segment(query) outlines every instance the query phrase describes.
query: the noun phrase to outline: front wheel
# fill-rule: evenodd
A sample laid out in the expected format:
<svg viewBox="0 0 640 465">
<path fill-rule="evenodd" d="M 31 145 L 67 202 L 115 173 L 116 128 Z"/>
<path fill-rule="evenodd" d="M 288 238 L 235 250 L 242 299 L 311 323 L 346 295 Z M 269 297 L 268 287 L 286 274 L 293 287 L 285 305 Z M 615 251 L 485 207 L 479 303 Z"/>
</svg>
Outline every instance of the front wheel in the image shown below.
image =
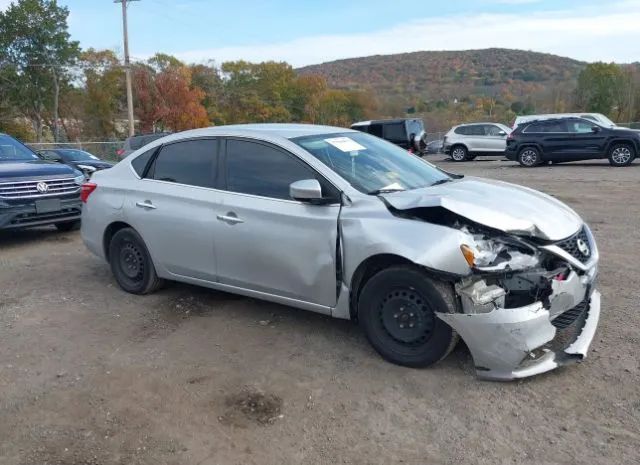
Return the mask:
<svg viewBox="0 0 640 465">
<path fill-rule="evenodd" d="M 612 166 L 620 167 L 629 165 L 635 158 L 635 154 L 632 146 L 628 144 L 616 144 L 610 148 L 609 155 L 608 154 L 609 161 Z"/>
<path fill-rule="evenodd" d="M 539 165 L 542 161 L 540 154 L 537 148 L 531 147 L 526 147 L 520 151 L 518 155 L 518 161 L 521 166 L 526 167 L 533 167 Z"/>
<path fill-rule="evenodd" d="M 462 162 L 466 160 L 467 160 L 468 152 L 466 148 L 464 146 L 458 145 L 459 146 L 454 146 L 451 151 L 451 158 L 456 162 Z"/>
<path fill-rule="evenodd" d="M 148 251 L 140 235 L 133 228 L 124 228 L 115 233 L 109 245 L 109 260 L 113 274 L 119 286 L 127 292 L 141 295 L 151 293 L 160 288 L 164 282 L 158 276 Z"/>
<path fill-rule="evenodd" d="M 426 367 L 439 361 L 448 355 L 455 346 L 457 335 L 453 329 L 436 315 L 436 312 L 452 312 L 454 304 L 453 291 L 446 284 L 433 281 L 421 270 L 408 266 L 394 266 L 379 272 L 366 283 L 358 300 L 358 316 L 369 342 L 384 359 L 396 364 L 412 367 Z"/>
</svg>

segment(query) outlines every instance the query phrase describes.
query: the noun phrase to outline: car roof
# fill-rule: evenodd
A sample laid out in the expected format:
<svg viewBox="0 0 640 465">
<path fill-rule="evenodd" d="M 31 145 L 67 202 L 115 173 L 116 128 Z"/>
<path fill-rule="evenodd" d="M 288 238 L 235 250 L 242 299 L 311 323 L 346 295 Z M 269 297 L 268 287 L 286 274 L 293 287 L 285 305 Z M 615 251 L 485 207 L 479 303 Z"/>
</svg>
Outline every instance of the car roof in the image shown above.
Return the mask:
<svg viewBox="0 0 640 465">
<path fill-rule="evenodd" d="M 395 123 L 409 121 L 418 121 L 421 119 L 419 118 L 396 118 L 394 119 L 383 119 L 363 121 L 357 122 L 352 124 L 351 127 L 356 126 L 363 126 L 372 124 L 377 123 L 377 124 L 388 123 Z"/>
<path fill-rule="evenodd" d="M 263 123 L 261 124 L 242 124 L 210 127 L 192 130 L 176 134 L 177 138 L 228 135 L 247 135 L 277 137 L 288 139 L 313 135 L 334 134 L 349 132 L 358 133 L 351 129 L 339 127 L 305 124 L 273 123 Z"/>
</svg>

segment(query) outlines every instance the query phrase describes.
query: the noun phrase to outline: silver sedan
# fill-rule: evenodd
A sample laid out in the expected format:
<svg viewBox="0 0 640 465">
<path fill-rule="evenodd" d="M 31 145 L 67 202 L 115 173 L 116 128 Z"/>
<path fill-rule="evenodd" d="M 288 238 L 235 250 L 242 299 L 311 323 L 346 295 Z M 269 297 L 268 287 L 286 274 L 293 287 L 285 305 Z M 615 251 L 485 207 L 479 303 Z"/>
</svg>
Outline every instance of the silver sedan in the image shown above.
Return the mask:
<svg viewBox="0 0 640 465">
<path fill-rule="evenodd" d="M 82 239 L 90 250 L 109 263 L 118 285 L 127 292 L 144 295 L 158 289 L 164 281 L 179 281 L 268 300 L 345 319 L 358 320 L 372 346 L 388 361 L 411 367 L 425 367 L 445 358 L 461 336 L 471 352 L 478 376 L 491 379 L 513 379 L 534 375 L 584 358 L 596 330 L 600 311 L 600 295 L 595 289 L 599 253 L 589 227 L 568 206 L 540 192 L 510 184 L 449 174 L 385 141 L 357 131 L 322 126 L 265 124 L 229 126 L 189 131 L 159 139 L 137 151 L 110 170 L 97 172 L 83 187 Z"/>
</svg>

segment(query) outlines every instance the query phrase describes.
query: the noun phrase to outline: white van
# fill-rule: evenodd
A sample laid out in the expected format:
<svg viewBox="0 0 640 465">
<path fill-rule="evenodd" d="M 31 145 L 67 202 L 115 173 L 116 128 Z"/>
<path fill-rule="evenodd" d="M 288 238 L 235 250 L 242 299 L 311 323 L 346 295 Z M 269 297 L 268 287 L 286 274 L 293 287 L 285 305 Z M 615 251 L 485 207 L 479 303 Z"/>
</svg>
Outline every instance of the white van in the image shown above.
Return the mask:
<svg viewBox="0 0 640 465">
<path fill-rule="evenodd" d="M 540 120 L 556 118 L 571 117 L 578 117 L 593 121 L 602 126 L 608 128 L 617 128 L 618 125 L 602 114 L 598 113 L 560 113 L 556 114 L 547 114 L 533 115 L 519 116 L 516 118 L 512 127 L 514 130 L 518 125 L 536 120 Z"/>
</svg>

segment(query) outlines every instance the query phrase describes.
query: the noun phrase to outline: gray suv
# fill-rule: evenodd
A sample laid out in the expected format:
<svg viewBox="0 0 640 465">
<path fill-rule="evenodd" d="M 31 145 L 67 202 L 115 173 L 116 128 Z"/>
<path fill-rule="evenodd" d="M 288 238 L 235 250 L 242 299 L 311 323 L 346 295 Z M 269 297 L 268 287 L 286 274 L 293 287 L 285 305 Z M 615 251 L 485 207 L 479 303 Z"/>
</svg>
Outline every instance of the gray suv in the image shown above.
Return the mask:
<svg viewBox="0 0 640 465">
<path fill-rule="evenodd" d="M 372 346 L 389 362 L 419 368 L 438 362 L 450 353 L 460 336 L 469 348 L 479 377 L 510 380 L 535 375 L 584 358 L 596 331 L 600 310 L 600 295 L 595 288 L 599 250 L 586 223 L 566 205 L 544 193 L 498 181 L 452 175 L 378 137 L 349 129 L 310 125 L 264 124 L 215 127 L 184 132 L 151 143 L 109 170 L 97 171 L 83 187 L 82 238 L 89 249 L 109 263 L 119 287 L 132 294 L 147 294 L 159 289 L 164 280 L 178 281 L 267 300 L 336 317 L 358 320 Z"/>
<path fill-rule="evenodd" d="M 461 162 L 474 159 L 478 155 L 500 155 L 504 153 L 506 146 L 506 139 L 511 130 L 508 126 L 498 123 L 474 123 L 455 126 L 447 133 L 444 139 L 444 153 L 451 156 L 454 161 Z"/>
</svg>

